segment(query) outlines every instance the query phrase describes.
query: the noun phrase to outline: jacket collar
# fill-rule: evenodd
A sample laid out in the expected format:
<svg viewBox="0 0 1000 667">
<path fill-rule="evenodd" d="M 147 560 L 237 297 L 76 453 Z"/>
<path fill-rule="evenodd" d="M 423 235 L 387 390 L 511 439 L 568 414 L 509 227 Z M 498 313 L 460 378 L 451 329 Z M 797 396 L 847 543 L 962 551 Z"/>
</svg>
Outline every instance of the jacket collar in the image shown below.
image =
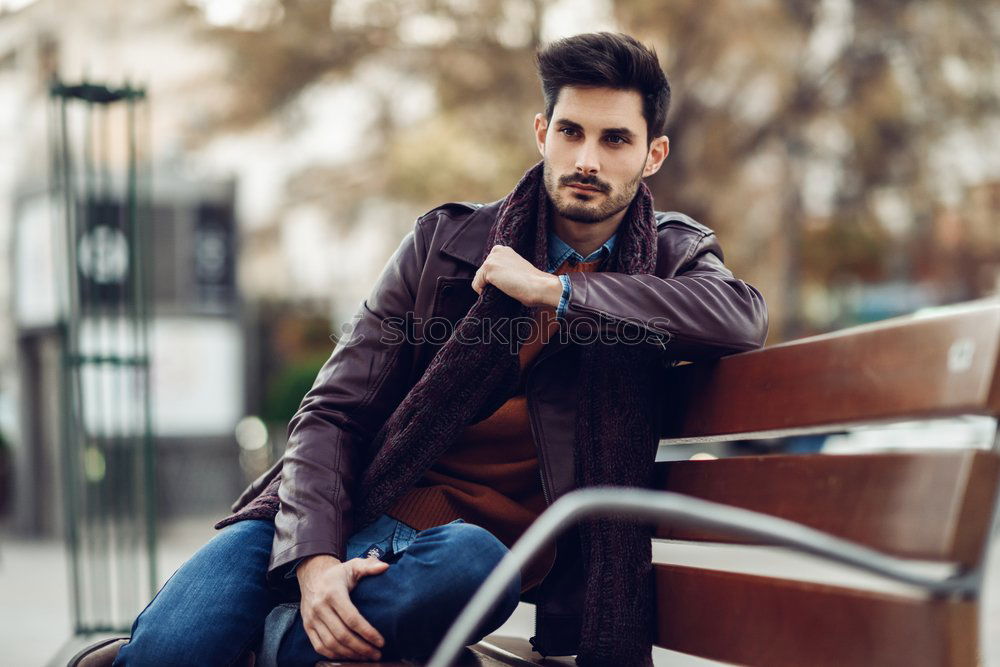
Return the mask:
<svg viewBox="0 0 1000 667">
<path fill-rule="evenodd" d="M 458 224 L 454 233 L 441 245 L 440 252 L 479 268 L 485 258 L 485 245 L 488 234 L 503 200 L 499 200 L 486 204 L 465 204 L 476 207 L 474 211 Z"/>
</svg>

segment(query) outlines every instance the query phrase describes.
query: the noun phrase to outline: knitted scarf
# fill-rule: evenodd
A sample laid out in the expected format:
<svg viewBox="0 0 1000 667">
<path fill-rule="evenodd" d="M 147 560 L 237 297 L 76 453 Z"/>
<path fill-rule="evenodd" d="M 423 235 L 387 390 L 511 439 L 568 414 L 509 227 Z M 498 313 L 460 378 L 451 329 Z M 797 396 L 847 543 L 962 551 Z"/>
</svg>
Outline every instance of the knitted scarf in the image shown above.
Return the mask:
<svg viewBox="0 0 1000 667">
<path fill-rule="evenodd" d="M 371 451 L 376 453 L 358 488 L 357 525 L 366 525 L 390 507 L 454 443 L 464 427 L 488 417 L 514 393 L 520 376 L 518 326 L 502 324 L 531 316 L 531 310 L 492 285 L 486 285 L 475 303 L 374 438 Z M 600 323 L 591 320 L 589 333 L 575 327 L 572 332 L 593 342 L 579 342 L 578 413 L 575 435 L 575 477 L 578 488 L 602 485 L 649 486 L 657 440 L 655 429 L 656 371 L 662 368 L 655 349 L 648 344 L 594 342 Z M 580 532 L 586 576 L 585 609 L 577 664 L 649 665 L 653 619 L 650 532 L 648 526 L 623 520 L 601 519 L 582 523 Z M 484 255 L 496 244 L 510 246 L 541 270 L 546 268 L 550 201 L 543 183 L 543 165 L 541 161 L 529 170 L 502 203 L 488 237 Z M 620 225 L 614 249 L 602 270 L 630 274 L 654 272 L 656 258 L 656 228 L 651 194 L 643 182 Z M 483 341 L 482 321 L 507 334 Z"/>
</svg>

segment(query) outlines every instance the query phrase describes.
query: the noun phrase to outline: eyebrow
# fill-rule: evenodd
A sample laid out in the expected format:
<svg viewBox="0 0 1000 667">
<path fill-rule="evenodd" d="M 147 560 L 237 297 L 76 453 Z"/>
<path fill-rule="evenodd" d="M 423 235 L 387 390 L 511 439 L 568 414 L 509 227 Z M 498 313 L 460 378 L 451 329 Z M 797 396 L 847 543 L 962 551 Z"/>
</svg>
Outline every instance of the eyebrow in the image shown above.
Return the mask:
<svg viewBox="0 0 1000 667">
<path fill-rule="evenodd" d="M 630 138 L 634 138 L 635 135 L 632 131 L 625 127 L 620 127 L 616 128 L 606 128 L 602 130 L 602 135 L 608 135 L 612 134 L 621 135 Z M 555 121 L 555 124 L 579 130 L 583 130 L 583 128 L 580 124 L 565 118 L 560 118 Z"/>
</svg>

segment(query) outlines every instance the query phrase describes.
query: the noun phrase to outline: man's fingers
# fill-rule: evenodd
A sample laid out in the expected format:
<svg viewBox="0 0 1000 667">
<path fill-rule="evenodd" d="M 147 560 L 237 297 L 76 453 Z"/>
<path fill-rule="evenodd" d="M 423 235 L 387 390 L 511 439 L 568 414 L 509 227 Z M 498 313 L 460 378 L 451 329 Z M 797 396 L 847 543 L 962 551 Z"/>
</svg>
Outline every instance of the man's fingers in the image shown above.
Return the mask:
<svg viewBox="0 0 1000 667">
<path fill-rule="evenodd" d="M 346 562 L 345 565 L 349 566 L 349 572 L 351 579 L 349 586 L 350 589 L 357 585 L 361 578 L 383 573 L 389 566 L 389 564 L 376 558 L 372 557 L 361 558 L 359 557 Z"/>
<path fill-rule="evenodd" d="M 325 628 L 321 631 L 311 626 L 305 626 L 307 636 L 314 650 L 319 654 L 327 658 L 333 659 L 337 657 L 332 650 L 328 646 L 328 644 L 332 645 L 332 636 Z"/>
<path fill-rule="evenodd" d="M 331 659 L 339 657 L 334 650 L 337 644 L 330 629 L 329 629 L 319 613 L 324 608 L 320 607 L 314 613 L 310 614 L 308 620 L 304 612 L 302 615 L 303 623 L 308 637 L 317 653 Z M 300 613 L 305 611 L 300 609 Z"/>
<path fill-rule="evenodd" d="M 388 568 L 390 564 L 373 557 L 371 558 L 357 559 L 360 561 L 354 569 L 355 579 L 355 584 L 361 577 L 380 574 Z"/>
<path fill-rule="evenodd" d="M 380 648 L 384 646 L 384 638 L 360 613 L 347 595 L 335 597 L 335 610 L 341 620 L 345 623 L 347 628 L 361 637 L 375 647 Z"/>
<path fill-rule="evenodd" d="M 361 636 L 355 633 L 343 620 L 339 606 L 335 609 L 331 609 L 329 615 L 324 615 L 324 621 L 336 641 L 350 653 L 349 657 L 376 660 L 380 659 L 381 655 L 377 647 L 367 641 Z"/>
<path fill-rule="evenodd" d="M 373 647 L 367 645 L 357 637 L 352 637 L 334 610 L 325 607 L 314 620 L 314 626 L 322 641 L 323 651 L 317 650 L 322 656 L 337 659 L 378 659 L 378 654 Z"/>
</svg>

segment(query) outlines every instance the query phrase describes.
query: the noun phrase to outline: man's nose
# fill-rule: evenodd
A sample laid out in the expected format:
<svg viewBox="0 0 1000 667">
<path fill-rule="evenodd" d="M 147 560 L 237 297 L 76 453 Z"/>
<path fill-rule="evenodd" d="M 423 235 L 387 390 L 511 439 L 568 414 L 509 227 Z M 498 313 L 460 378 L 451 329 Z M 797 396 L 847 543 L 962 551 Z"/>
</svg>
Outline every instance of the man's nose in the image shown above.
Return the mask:
<svg viewBox="0 0 1000 667">
<path fill-rule="evenodd" d="M 585 175 L 596 175 L 599 171 L 599 163 L 597 145 L 588 141 L 584 141 L 577 152 L 576 159 L 576 171 Z"/>
</svg>

